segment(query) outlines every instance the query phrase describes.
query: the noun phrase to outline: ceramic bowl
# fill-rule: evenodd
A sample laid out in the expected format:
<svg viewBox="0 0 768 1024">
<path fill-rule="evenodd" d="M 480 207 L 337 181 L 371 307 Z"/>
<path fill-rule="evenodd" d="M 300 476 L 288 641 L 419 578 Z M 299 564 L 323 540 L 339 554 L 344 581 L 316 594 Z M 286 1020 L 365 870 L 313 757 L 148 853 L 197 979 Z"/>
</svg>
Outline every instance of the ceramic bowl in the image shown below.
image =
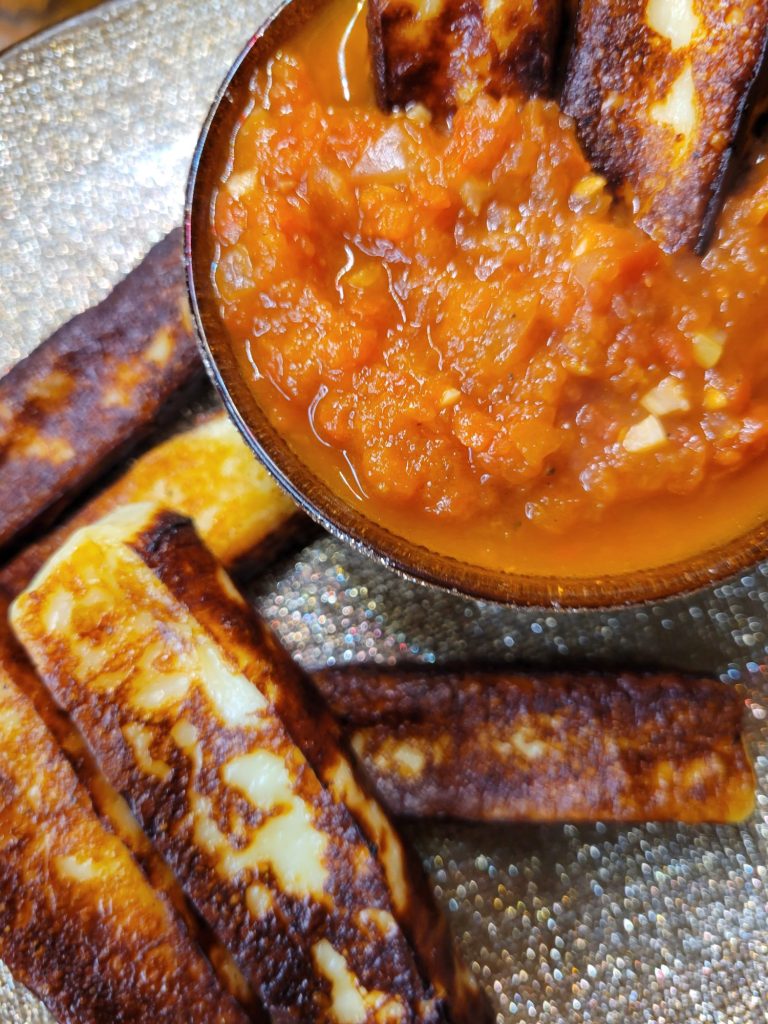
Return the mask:
<svg viewBox="0 0 768 1024">
<path fill-rule="evenodd" d="M 768 522 L 725 545 L 704 551 L 686 560 L 645 570 L 588 578 L 523 575 L 494 570 L 467 563 L 429 550 L 393 533 L 343 501 L 295 453 L 271 423 L 250 390 L 233 351 L 212 284 L 213 241 L 209 227 L 212 201 L 228 156 L 232 131 L 248 100 L 250 82 L 255 71 L 321 4 L 322 0 L 289 0 L 250 40 L 223 81 L 202 130 L 190 174 L 185 215 L 185 254 L 191 302 L 203 355 L 209 373 L 231 417 L 256 455 L 303 510 L 330 532 L 408 578 L 470 597 L 501 603 L 544 607 L 601 608 L 652 601 L 698 589 L 744 570 L 768 554 Z"/>
</svg>

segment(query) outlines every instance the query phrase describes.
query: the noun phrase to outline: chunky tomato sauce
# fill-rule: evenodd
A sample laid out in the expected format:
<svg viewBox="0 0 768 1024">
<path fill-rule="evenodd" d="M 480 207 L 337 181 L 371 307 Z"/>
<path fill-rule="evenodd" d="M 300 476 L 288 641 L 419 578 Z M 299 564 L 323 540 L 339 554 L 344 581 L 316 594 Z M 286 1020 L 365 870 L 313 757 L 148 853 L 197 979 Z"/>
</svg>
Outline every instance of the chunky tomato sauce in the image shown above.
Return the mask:
<svg viewBox="0 0 768 1024">
<path fill-rule="evenodd" d="M 215 202 L 213 225 L 218 248 L 215 278 L 223 315 L 259 401 L 305 461 L 339 493 L 378 522 L 433 549 L 484 565 L 516 571 L 591 576 L 670 562 L 736 536 L 768 514 L 768 318 L 764 313 L 768 267 L 768 164 L 758 159 L 726 206 L 714 245 L 703 262 L 692 255 L 667 256 L 632 223 L 585 160 L 570 122 L 551 101 L 478 97 L 458 112 L 448 133 L 432 125 L 422 109 L 392 116 L 375 109 L 367 63 L 364 16 L 353 22 L 350 0 L 339 0 L 264 67 L 232 142 L 231 160 Z"/>
</svg>

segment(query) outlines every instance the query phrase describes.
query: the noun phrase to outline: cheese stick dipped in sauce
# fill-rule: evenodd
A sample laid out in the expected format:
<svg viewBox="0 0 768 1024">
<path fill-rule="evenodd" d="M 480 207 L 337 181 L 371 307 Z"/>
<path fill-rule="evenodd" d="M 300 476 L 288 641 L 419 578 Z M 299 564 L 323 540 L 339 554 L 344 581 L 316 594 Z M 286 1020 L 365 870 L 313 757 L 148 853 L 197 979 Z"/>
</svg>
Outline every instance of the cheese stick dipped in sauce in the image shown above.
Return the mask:
<svg viewBox="0 0 768 1024">
<path fill-rule="evenodd" d="M 455 955 L 445 924 L 432 902 L 424 878 L 379 805 L 366 792 L 343 749 L 335 723 L 286 654 L 260 624 L 185 518 L 134 504 L 75 534 L 12 606 L 12 625 L 58 701 L 70 712 L 111 782 L 122 792 L 205 920 L 236 957 L 273 1018 L 353 1024 L 443 1020 L 473 1023 L 488 1019 L 485 1001 Z"/>
<path fill-rule="evenodd" d="M 768 7 L 764 3 L 726 2 L 719 0 L 582 0 L 578 10 L 575 39 L 566 76 L 563 109 L 574 117 L 582 143 L 595 169 L 625 191 L 637 223 L 669 253 L 685 247 L 705 250 L 725 195 L 730 165 L 763 69 L 768 45 Z"/>
<path fill-rule="evenodd" d="M 767 508 L 768 386 L 763 369 L 768 336 L 761 326 L 767 240 L 765 143 L 756 147 L 742 182 L 725 203 L 716 240 L 703 261 L 686 249 L 668 254 L 632 221 L 631 211 L 585 154 L 588 127 L 611 111 L 604 82 L 586 89 L 585 121 L 576 125 L 553 100 L 480 92 L 457 107 L 447 131 L 417 108 L 385 112 L 377 108 L 354 0 L 334 0 L 263 59 L 220 160 L 210 219 L 211 314 L 221 317 L 243 384 L 319 488 L 306 496 L 333 520 L 334 501 L 400 539 L 471 568 L 502 595 L 535 598 L 533 581 L 552 580 L 552 599 L 599 604 L 606 596 L 592 581 L 612 579 L 630 599 L 640 570 L 662 569 L 667 590 L 700 558 L 703 571 L 723 562 L 721 550 L 760 527 Z M 624 90 L 622 58 L 636 37 L 624 28 L 639 5 L 582 4 L 582 12 L 601 11 L 607 40 L 585 63 L 614 69 L 627 118 L 636 92 Z M 640 124 L 630 137 L 616 136 L 607 145 L 620 161 L 631 151 L 634 166 L 657 187 L 654 135 Z M 681 163 L 661 192 L 685 217 L 702 204 L 677 199 L 711 167 L 708 157 Z M 669 72 L 690 56 L 700 95 L 699 37 L 689 49 L 656 48 Z M 765 10 L 753 4 L 729 36 L 752 40 Z M 701 103 L 701 130 L 741 87 L 731 78 L 717 104 Z M 314 60 L 317 52 L 338 52 L 339 75 Z M 657 83 L 641 64 L 631 89 Z M 694 8 L 701 25 L 726 17 Z M 713 61 L 721 25 L 706 51 Z M 726 46 L 731 71 L 735 42 Z"/>
<path fill-rule="evenodd" d="M 553 81 L 555 50 L 561 26 L 561 0 L 510 0 L 503 4 L 488 0 L 457 3 L 453 0 L 369 0 L 368 25 L 376 98 L 384 110 L 416 104 L 443 119 L 482 90 L 496 96 L 520 93 L 527 95 L 548 94 Z"/>
</svg>

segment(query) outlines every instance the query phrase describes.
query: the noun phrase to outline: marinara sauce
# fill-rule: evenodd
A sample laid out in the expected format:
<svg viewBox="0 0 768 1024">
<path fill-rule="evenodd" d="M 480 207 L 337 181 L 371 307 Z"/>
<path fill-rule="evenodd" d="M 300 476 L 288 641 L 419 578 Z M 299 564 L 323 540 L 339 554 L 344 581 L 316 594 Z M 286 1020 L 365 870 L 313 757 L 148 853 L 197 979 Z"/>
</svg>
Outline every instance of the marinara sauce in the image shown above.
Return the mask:
<svg viewBox="0 0 768 1024">
<path fill-rule="evenodd" d="M 457 111 L 449 131 L 433 125 L 423 108 L 389 115 L 374 106 L 363 11 L 348 0 L 337 0 L 262 68 L 232 141 L 231 160 L 216 197 L 212 224 L 218 252 L 214 273 L 222 313 L 243 367 L 263 408 L 306 463 L 344 498 L 396 533 L 463 560 L 510 571 L 590 576 L 665 564 L 732 538 L 768 515 L 768 316 L 764 310 L 768 261 L 768 165 L 759 155 L 726 204 L 713 245 L 703 261 L 691 254 L 665 255 L 630 219 L 581 152 L 572 124 L 553 101 L 479 96 Z"/>
</svg>

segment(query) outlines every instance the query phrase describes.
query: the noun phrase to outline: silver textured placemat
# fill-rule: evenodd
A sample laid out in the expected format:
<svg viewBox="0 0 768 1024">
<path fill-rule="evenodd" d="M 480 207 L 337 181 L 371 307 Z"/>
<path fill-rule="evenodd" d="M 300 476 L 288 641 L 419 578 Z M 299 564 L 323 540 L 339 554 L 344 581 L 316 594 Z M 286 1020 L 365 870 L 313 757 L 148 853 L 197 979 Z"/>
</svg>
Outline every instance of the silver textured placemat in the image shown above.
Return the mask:
<svg viewBox="0 0 768 1024">
<path fill-rule="evenodd" d="M 768 690 L 765 686 L 768 568 L 693 598 L 613 613 L 542 613 L 495 608 L 438 594 L 407 583 L 327 538 L 261 582 L 253 598 L 286 645 L 307 666 L 353 661 L 520 659 L 549 666 L 573 661 L 647 663 L 711 671 L 745 688 L 752 701 L 751 733 L 760 781 L 757 815 L 743 828 L 686 828 L 674 826 L 513 828 L 415 827 L 411 829 L 464 951 L 499 1010 L 499 1022 L 620 1024 L 624 1022 L 762 1024 L 768 1019 L 768 730 Z M 264 0 L 115 0 L 99 11 L 14 50 L 0 62 L 0 369 L 30 351 L 52 328 L 103 295 L 180 216 L 186 170 L 201 119 L 227 66 L 269 6 Z M 31 1024 L 50 1019 L 0 966 L 0 1022 Z"/>
</svg>

